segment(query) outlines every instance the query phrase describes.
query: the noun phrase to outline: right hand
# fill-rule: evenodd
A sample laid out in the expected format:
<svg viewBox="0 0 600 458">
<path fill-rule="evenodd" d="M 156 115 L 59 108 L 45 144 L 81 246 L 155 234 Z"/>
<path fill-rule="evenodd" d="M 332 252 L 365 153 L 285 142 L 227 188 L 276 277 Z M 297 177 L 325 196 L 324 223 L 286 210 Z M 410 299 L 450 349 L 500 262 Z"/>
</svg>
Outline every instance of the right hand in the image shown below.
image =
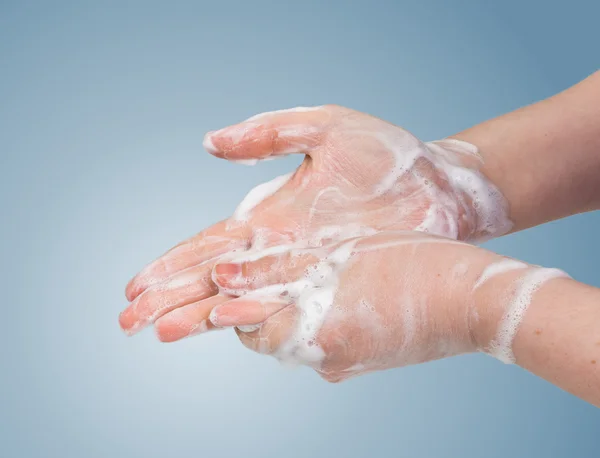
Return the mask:
<svg viewBox="0 0 600 458">
<path fill-rule="evenodd" d="M 414 232 L 395 233 L 385 232 L 376 235 L 357 238 L 318 248 L 280 247 L 260 253 L 242 253 L 233 259 L 216 263 L 213 278 L 224 295 L 237 297 L 215 307 L 209 317 L 213 326 L 241 327 L 236 331 L 242 343 L 254 351 L 275 356 L 283 361 L 308 365 L 329 381 L 339 381 L 354 375 L 428 361 L 467 352 L 486 351 L 506 362 L 512 362 L 512 341 L 534 293 L 546 280 L 562 275 L 560 271 L 534 267 L 461 242 Z"/>
</svg>

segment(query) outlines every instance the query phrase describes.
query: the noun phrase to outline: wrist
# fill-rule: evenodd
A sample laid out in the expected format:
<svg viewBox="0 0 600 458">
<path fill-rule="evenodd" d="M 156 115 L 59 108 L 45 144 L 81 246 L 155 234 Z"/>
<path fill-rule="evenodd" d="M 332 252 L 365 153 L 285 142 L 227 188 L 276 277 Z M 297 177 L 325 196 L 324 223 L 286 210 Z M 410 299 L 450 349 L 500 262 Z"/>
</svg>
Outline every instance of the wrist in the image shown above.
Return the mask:
<svg viewBox="0 0 600 458">
<path fill-rule="evenodd" d="M 488 278 L 480 278 L 473 293 L 476 320 L 473 321 L 472 334 L 478 350 L 489 354 L 506 363 L 515 363 L 513 344 L 520 329 L 527 316 L 532 302 L 539 290 L 545 288 L 548 281 L 558 277 L 568 277 L 565 273 L 557 269 L 550 269 L 525 264 L 515 260 L 506 258 L 488 267 Z"/>
<path fill-rule="evenodd" d="M 471 322 L 471 332 L 478 351 L 489 352 L 491 344 L 497 336 L 499 325 L 503 320 L 506 310 L 506 305 L 515 294 L 518 281 L 525 271 L 530 271 L 532 268 L 528 266 L 518 269 L 515 265 L 515 268 L 507 272 L 497 274 L 492 278 L 485 279 L 483 272 L 474 286 L 472 303 L 473 311 L 473 319 Z"/>
<path fill-rule="evenodd" d="M 436 254 L 439 259 L 436 265 L 436 270 L 431 274 L 437 278 L 435 284 L 435 306 L 445 305 L 443 314 L 437 315 L 442 319 L 432 327 L 440 334 L 433 337 L 440 340 L 447 336 L 453 336 L 462 353 L 475 352 L 487 347 L 494 335 L 502 315 L 500 308 L 501 303 L 495 295 L 504 294 L 510 285 L 510 280 L 499 282 L 490 282 L 491 278 L 496 276 L 503 268 L 489 267 L 500 265 L 505 262 L 518 263 L 518 267 L 528 267 L 527 264 L 514 261 L 487 250 L 468 244 L 455 243 Z"/>
<path fill-rule="evenodd" d="M 567 90 L 550 98 L 484 122 L 456 134 L 452 138 L 472 143 L 478 146 L 484 162 L 481 170 L 504 194 L 510 205 L 510 217 L 515 224 L 512 230 L 516 231 L 575 214 L 596 209 L 600 206 L 600 182 L 597 177 L 600 169 L 600 130 L 596 121 L 600 114 L 599 92 L 600 73 L 596 74 Z"/>
<path fill-rule="evenodd" d="M 477 146 L 467 141 L 456 138 L 448 138 L 426 143 L 429 149 L 444 166 L 448 181 L 455 193 L 454 197 L 456 201 L 459 232 L 459 239 L 472 242 L 480 242 L 504 235 L 512 229 L 514 223 L 510 220 L 508 201 L 502 192 L 488 176 L 482 172 L 485 163 Z"/>
</svg>

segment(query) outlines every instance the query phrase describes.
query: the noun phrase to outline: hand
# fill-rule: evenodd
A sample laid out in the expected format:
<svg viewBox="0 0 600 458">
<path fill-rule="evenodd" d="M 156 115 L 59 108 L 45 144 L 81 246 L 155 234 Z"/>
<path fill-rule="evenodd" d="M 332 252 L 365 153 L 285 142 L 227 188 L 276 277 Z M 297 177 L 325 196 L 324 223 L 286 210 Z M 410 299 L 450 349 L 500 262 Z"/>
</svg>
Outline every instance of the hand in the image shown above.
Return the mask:
<svg viewBox="0 0 600 458">
<path fill-rule="evenodd" d="M 126 294 L 131 303 L 120 317 L 121 326 L 129 333 L 134 333 L 166 314 L 183 306 L 195 304 L 194 320 L 202 315 L 205 322 L 211 307 L 224 298 L 214 297 L 216 288 L 208 275 L 217 257 L 232 250 L 242 250 L 290 243 L 301 240 L 310 247 L 385 230 L 416 230 L 469 241 L 480 240 L 503 234 L 510 229 L 506 204 L 500 192 L 477 171 L 481 163 L 475 147 L 465 142 L 454 140 L 424 143 L 403 129 L 368 115 L 335 106 L 280 111 L 256 116 L 240 124 L 207 134 L 204 145 L 214 155 L 231 160 L 249 160 L 268 159 L 290 153 L 307 153 L 306 159 L 295 173 L 262 185 L 251 191 L 230 219 L 213 226 L 179 245 L 147 267 L 129 283 Z M 157 329 L 162 340 L 177 340 L 205 327 L 190 329 L 180 310 Z"/>
<path fill-rule="evenodd" d="M 259 253 L 242 253 L 232 260 L 216 263 L 213 278 L 223 294 L 237 297 L 215 307 L 210 314 L 210 322 L 215 326 L 239 326 L 237 333 L 243 344 L 255 351 L 272 355 L 284 361 L 309 365 L 328 381 L 338 381 L 363 373 L 407 365 L 478 350 L 486 351 L 506 362 L 513 362 L 512 342 L 531 299 L 545 281 L 564 274 L 558 270 L 537 268 L 464 243 L 415 232 L 404 232 L 361 237 L 318 248 L 278 247 Z"/>
</svg>

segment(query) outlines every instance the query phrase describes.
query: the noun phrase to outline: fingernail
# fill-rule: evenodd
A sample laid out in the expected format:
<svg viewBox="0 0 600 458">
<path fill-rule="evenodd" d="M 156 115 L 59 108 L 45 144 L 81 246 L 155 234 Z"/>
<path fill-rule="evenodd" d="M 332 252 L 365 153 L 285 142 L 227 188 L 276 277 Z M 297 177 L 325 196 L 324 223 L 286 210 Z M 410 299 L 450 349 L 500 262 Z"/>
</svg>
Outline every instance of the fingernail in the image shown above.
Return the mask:
<svg viewBox="0 0 600 458">
<path fill-rule="evenodd" d="M 138 333 L 138 331 L 142 328 L 144 323 L 142 321 L 138 320 L 137 315 L 130 310 L 124 310 L 119 316 L 119 323 L 121 326 L 121 328 L 126 335 L 131 336 Z"/>
<path fill-rule="evenodd" d="M 209 317 L 210 322 L 215 326 L 222 328 L 236 326 L 243 323 L 248 320 L 244 313 L 244 307 L 238 307 L 229 305 L 227 306 L 218 306 L 213 309 L 210 314 Z"/>
<path fill-rule="evenodd" d="M 240 264 L 226 263 L 221 264 L 217 264 L 214 269 L 214 279 L 216 283 L 232 283 L 236 281 L 242 272 L 242 267 Z"/>
<path fill-rule="evenodd" d="M 215 146 L 211 138 L 214 133 L 214 131 L 213 131 L 206 133 L 203 140 L 203 146 L 208 152 L 213 154 L 219 150 L 215 147 Z"/>
<path fill-rule="evenodd" d="M 135 324 L 137 320 L 137 317 L 131 308 L 126 308 L 119 316 L 119 324 L 123 331 L 130 335 L 130 330 L 135 327 Z"/>
<path fill-rule="evenodd" d="M 216 326 L 221 327 L 229 327 L 237 325 L 243 317 L 239 314 L 235 312 L 235 307 L 228 306 L 230 307 L 215 307 L 211 312 L 209 316 L 209 320 Z"/>
<path fill-rule="evenodd" d="M 226 325 L 221 325 L 221 317 L 219 314 L 219 307 L 217 306 L 210 312 L 209 316 L 209 320 L 214 326 L 221 327 Z"/>
</svg>

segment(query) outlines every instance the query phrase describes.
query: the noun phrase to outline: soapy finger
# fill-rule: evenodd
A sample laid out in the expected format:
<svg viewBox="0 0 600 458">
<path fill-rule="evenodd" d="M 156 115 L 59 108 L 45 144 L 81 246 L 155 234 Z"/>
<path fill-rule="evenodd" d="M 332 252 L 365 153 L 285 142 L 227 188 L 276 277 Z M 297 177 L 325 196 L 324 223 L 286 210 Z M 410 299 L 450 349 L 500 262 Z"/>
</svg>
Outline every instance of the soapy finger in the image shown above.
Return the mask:
<svg viewBox="0 0 600 458">
<path fill-rule="evenodd" d="M 295 153 L 311 154 L 312 150 L 322 142 L 329 121 L 331 117 L 331 111 L 324 107 L 299 107 L 291 109 L 264 113 L 252 117 L 238 124 L 216 131 L 207 133 L 204 138 L 203 145 L 208 152 L 220 158 L 252 164 L 258 160 Z"/>
<path fill-rule="evenodd" d="M 282 309 L 266 320 L 256 329 L 246 333 L 238 328 L 234 328 L 242 344 L 251 350 L 259 353 L 268 355 L 276 353 L 277 351 L 292 333 L 297 319 L 298 309 L 293 306 L 289 306 Z"/>
<path fill-rule="evenodd" d="M 290 305 L 290 301 L 283 298 L 271 297 L 264 297 L 244 296 L 244 297 L 233 299 L 216 306 L 210 313 L 210 322 L 216 326 L 222 327 L 241 326 L 260 324 L 284 308 Z"/>
<path fill-rule="evenodd" d="M 249 245 L 250 229 L 246 226 L 240 225 L 233 228 L 227 228 L 227 221 L 223 221 L 214 225 L 176 246 L 141 270 L 128 284 L 126 288 L 126 297 L 131 302 L 144 291 L 153 285 L 160 284 L 173 275 L 183 270 L 232 251 L 245 249 Z"/>
<path fill-rule="evenodd" d="M 197 266 L 195 266 L 180 272 L 160 284 L 147 289 L 141 294 L 120 314 L 119 321 L 122 328 L 128 335 L 133 335 L 165 314 L 179 307 L 213 296 L 218 290 L 210 278 L 213 265 L 212 260 Z"/>
<path fill-rule="evenodd" d="M 160 341 L 165 342 L 173 342 L 209 331 L 222 328 L 217 328 L 208 318 L 212 310 L 218 305 L 231 300 L 228 296 L 216 295 L 209 298 L 180 307 L 168 313 L 156 320 L 155 325 L 155 331 Z"/>
<path fill-rule="evenodd" d="M 240 295 L 245 292 L 276 285 L 281 285 L 298 280 L 310 265 L 316 261 L 316 257 L 308 250 L 296 250 L 283 246 L 276 246 L 265 250 L 261 257 L 254 259 L 250 253 L 245 258 L 243 253 L 240 258 L 224 261 L 218 261 L 215 265 L 212 275 L 213 281 L 224 291 L 233 295 Z"/>
</svg>

